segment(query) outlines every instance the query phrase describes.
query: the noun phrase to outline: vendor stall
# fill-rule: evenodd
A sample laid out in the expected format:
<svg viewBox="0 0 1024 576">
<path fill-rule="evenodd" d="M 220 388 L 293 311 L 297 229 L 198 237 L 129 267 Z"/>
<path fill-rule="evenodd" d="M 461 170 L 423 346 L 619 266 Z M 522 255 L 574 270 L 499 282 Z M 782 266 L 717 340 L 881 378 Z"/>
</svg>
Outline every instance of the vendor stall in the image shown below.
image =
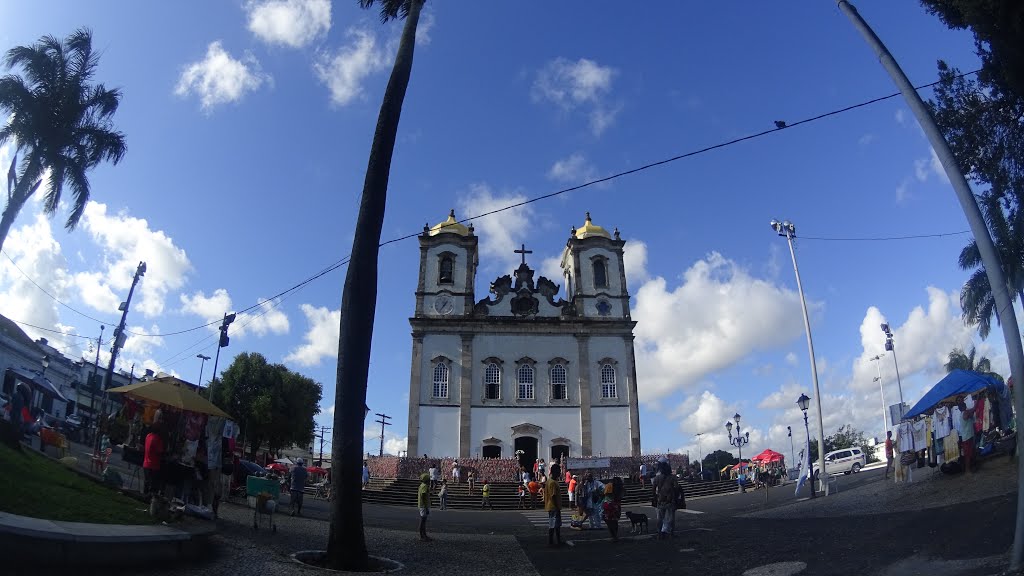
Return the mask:
<svg viewBox="0 0 1024 576">
<path fill-rule="evenodd" d="M 127 429 L 124 452 L 125 460 L 137 465 L 141 464 L 147 436 L 151 431 L 160 436 L 164 449 L 159 468 L 163 494 L 169 493 L 187 505 L 197 501 L 209 508 L 216 502 L 215 495 L 220 484 L 220 470 L 222 466 L 225 434 L 233 429 L 230 416 L 194 391 L 187 383 L 172 377 L 162 377 L 108 390 L 108 393 L 125 394 L 124 407 L 117 416 L 118 421 Z M 156 423 L 158 412 L 160 424 Z M 148 492 L 149 485 L 143 491 Z"/>
</svg>

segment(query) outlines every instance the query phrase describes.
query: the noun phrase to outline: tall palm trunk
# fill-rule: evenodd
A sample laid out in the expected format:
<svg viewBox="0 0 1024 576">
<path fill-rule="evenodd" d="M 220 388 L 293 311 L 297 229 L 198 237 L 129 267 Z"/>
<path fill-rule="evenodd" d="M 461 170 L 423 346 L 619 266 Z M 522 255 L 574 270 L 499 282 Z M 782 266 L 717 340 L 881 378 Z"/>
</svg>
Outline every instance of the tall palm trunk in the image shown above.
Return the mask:
<svg viewBox="0 0 1024 576">
<path fill-rule="evenodd" d="M 38 188 L 40 184 L 37 175 L 39 171 L 40 162 L 34 154 L 29 157 L 29 164 L 25 173 L 21 179 L 16 182 L 14 190 L 9 192 L 9 199 L 0 218 L 0 250 L 2 250 L 10 230 L 20 211 L 27 201 Z"/>
<path fill-rule="evenodd" d="M 380 110 L 368 163 L 342 300 L 339 349 L 337 365 L 334 430 L 335 438 L 332 447 L 332 480 L 335 497 L 332 502 L 327 554 L 330 568 L 347 570 L 363 570 L 369 561 L 363 528 L 361 482 L 364 412 L 377 290 L 378 252 L 385 210 L 390 168 L 402 107 L 412 69 L 416 31 L 423 0 L 412 0 L 392 72 Z"/>
</svg>

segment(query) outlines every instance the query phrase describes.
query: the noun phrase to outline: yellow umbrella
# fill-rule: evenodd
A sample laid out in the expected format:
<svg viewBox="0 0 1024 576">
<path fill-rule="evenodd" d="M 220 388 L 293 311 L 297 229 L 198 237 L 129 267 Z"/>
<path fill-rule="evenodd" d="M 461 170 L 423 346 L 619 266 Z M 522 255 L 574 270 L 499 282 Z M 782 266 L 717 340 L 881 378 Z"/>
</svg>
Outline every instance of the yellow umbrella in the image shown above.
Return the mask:
<svg viewBox="0 0 1024 576">
<path fill-rule="evenodd" d="M 200 413 L 232 419 L 233 418 L 212 403 L 195 392 L 185 382 L 173 377 L 164 377 L 115 388 L 109 389 L 109 393 L 124 393 L 136 398 L 150 400 L 183 410 Z"/>
</svg>

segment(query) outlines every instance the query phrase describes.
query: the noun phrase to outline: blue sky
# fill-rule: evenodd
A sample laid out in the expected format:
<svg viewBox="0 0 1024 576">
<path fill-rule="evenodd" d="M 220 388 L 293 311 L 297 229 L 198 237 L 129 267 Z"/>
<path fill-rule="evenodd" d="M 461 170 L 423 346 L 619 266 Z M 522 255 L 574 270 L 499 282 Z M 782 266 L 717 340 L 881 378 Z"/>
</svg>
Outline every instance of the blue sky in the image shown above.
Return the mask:
<svg viewBox="0 0 1024 576">
<path fill-rule="evenodd" d="M 28 277 L 77 310 L 112 326 L 138 260 L 149 265 L 128 321 L 136 333 L 165 334 L 198 326 L 272 297 L 348 254 L 372 132 L 401 24 L 383 25 L 354 1 L 265 0 L 163 3 L 60 2 L 0 4 L 0 48 L 90 27 L 102 56 L 98 79 L 125 92 L 115 121 L 129 141 L 124 162 L 92 172 L 93 203 L 74 233 L 38 215 L 39 202 L 29 202 L 4 248 L 25 274 L 0 257 L 0 312 L 15 320 L 64 332 L 63 336 L 25 327 L 32 336 L 46 336 L 74 357 L 88 353 L 99 324 L 62 306 L 31 284 Z M 427 3 L 392 169 L 384 239 L 410 234 L 444 219 L 450 207 L 463 217 L 762 130 L 891 93 L 894 85 L 833 2 L 774 4 L 664 3 L 656 13 L 647 6 L 602 1 L 531 4 L 494 3 L 470 12 L 467 3 Z M 526 242 L 535 268 L 547 271 L 585 212 L 627 239 L 629 278 L 636 332 L 643 450 L 698 450 L 694 434 L 706 432 L 700 450 L 725 448 L 724 419 L 738 410 L 752 434 L 752 449 L 789 450 L 785 427 L 800 424 L 795 399 L 811 389 L 807 350 L 788 248 L 767 226 L 772 217 L 794 221 L 799 237 L 867 238 L 965 231 L 967 223 L 919 128 L 901 99 L 891 100 L 669 164 L 475 221 L 482 247 L 478 287 L 513 269 L 513 247 Z M 940 238 L 884 242 L 801 240 L 796 248 L 811 312 L 827 433 L 846 422 L 880 435 L 881 401 L 870 357 L 883 350 L 882 319 L 894 326 L 905 398 L 912 403 L 939 375 L 950 347 L 971 345 L 973 333 L 960 322 L 957 295 L 966 276 L 955 264 L 966 234 Z M 324 383 L 322 423 L 330 424 L 343 268 L 238 319 L 220 362 L 223 370 L 237 353 L 254 350 Z M 383 247 L 368 405 L 395 418 L 386 438 L 390 452 L 405 447 L 412 310 L 419 253 L 415 239 Z M 966 71 L 977 67 L 970 35 L 949 30 L 914 2 L 861 1 L 858 6 L 917 85 L 934 81 L 939 57 Z M 200 354 L 216 352 L 213 328 L 176 335 L 130 337 L 119 366 L 149 367 L 197 380 Z M 997 337 L 976 344 L 1006 374 L 1004 346 Z M 898 397 L 890 358 L 881 363 L 887 403 Z M 0 150 L 0 166 L 10 163 L 10 147 Z"/>
</svg>

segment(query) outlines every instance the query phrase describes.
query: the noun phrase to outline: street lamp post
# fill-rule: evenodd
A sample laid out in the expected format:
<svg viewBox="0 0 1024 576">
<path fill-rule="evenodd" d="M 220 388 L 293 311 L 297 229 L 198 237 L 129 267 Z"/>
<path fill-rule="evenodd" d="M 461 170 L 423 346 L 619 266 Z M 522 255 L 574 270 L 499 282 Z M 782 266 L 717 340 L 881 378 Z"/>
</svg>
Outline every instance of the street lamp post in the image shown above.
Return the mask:
<svg viewBox="0 0 1024 576">
<path fill-rule="evenodd" d="M 749 443 L 749 431 L 743 434 L 740 426 L 741 415 L 737 413 L 733 417 L 735 422 L 736 436 L 732 436 L 733 422 L 727 421 L 725 425 L 729 438 L 730 445 L 737 447 L 739 456 L 741 475 L 743 470 L 742 453 L 742 446 Z M 738 492 L 745 492 L 745 486 L 743 481 L 740 481 Z"/>
<path fill-rule="evenodd" d="M 197 383 L 200 388 L 202 385 L 202 379 L 203 369 L 206 361 L 210 359 L 210 357 L 202 354 L 198 354 L 195 356 L 201 360 L 201 367 L 199 379 Z"/>
<path fill-rule="evenodd" d="M 805 424 L 805 431 L 808 439 L 807 444 L 807 463 L 807 473 L 810 480 L 810 490 L 812 499 L 816 498 L 816 491 L 814 485 L 814 479 L 812 459 L 810 455 L 809 434 L 809 429 L 807 412 L 810 398 L 802 393 L 797 402 L 800 409 L 802 410 Z M 819 444 L 819 454 L 823 454 L 823 444 Z M 823 463 L 819 469 L 824 470 Z"/>
<path fill-rule="evenodd" d="M 824 434 L 822 410 L 817 371 L 809 318 L 793 243 L 795 236 L 795 225 L 789 221 L 780 222 L 773 219 L 770 224 L 772 228 L 780 236 L 786 237 L 791 254 L 801 304 L 807 339 L 817 412 L 818 436 L 819 446 L 824 447 Z M 819 468 L 824 469 L 824 452 L 819 449 Z M 827 485 L 825 494 L 827 497 Z"/>
<path fill-rule="evenodd" d="M 696 436 L 698 443 L 698 461 L 700 465 L 700 472 L 703 478 L 702 454 L 701 449 L 701 436 L 706 433 L 697 433 Z"/>
<path fill-rule="evenodd" d="M 885 354 L 879 354 L 872 357 L 868 360 L 876 363 L 877 374 L 878 374 L 874 381 L 879 383 L 882 404 L 883 424 L 883 437 L 889 428 L 886 412 L 886 406 L 884 398 L 884 391 L 882 379 L 880 373 L 880 360 Z"/>
<path fill-rule="evenodd" d="M 792 455 L 791 465 L 795 466 L 797 463 L 795 452 L 795 448 L 792 436 L 792 431 L 791 426 L 787 426 L 788 436 L 791 442 L 791 457 Z M 787 471 L 787 477 L 788 475 L 788 469 Z"/>
<path fill-rule="evenodd" d="M 114 332 L 111 355 L 102 387 L 104 395 L 101 401 L 101 422 L 106 416 L 106 391 L 111 387 L 114 371 L 119 350 L 124 346 L 126 339 L 125 331 L 126 320 L 134 291 L 139 281 L 147 271 L 147 264 L 141 260 L 138 265 L 126 300 L 119 305 L 119 309 L 122 313 L 120 321 Z M 97 422 L 97 432 L 94 439 L 94 449 L 97 453 L 99 449 L 99 428 L 100 422 Z"/>
<path fill-rule="evenodd" d="M 903 403 L 904 403 L 901 383 L 897 360 L 894 345 L 893 333 L 890 330 L 888 323 L 881 323 L 881 329 L 886 336 L 885 347 L 886 351 L 892 352 L 897 377 L 900 401 L 900 415 L 902 418 L 903 412 Z"/>
</svg>

